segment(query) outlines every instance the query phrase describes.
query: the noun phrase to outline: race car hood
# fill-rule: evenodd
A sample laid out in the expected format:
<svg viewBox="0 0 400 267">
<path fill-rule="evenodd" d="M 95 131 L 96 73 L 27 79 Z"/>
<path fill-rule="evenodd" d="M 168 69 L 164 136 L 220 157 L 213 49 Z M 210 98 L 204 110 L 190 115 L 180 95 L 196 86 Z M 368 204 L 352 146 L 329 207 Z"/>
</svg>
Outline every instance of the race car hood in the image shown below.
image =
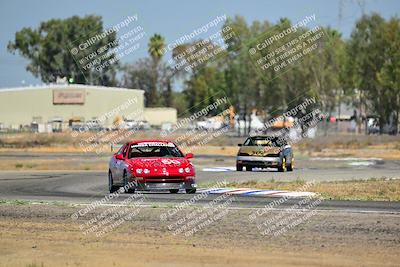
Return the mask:
<svg viewBox="0 0 400 267">
<path fill-rule="evenodd" d="M 239 150 L 239 155 L 258 156 L 266 156 L 269 154 L 280 154 L 278 153 L 282 150 L 278 147 L 266 146 L 242 146 Z"/>
<path fill-rule="evenodd" d="M 156 168 L 171 168 L 175 167 L 180 168 L 184 168 L 189 166 L 192 164 L 185 158 L 172 158 L 157 157 L 153 158 L 133 158 L 128 160 L 130 166 L 136 168 L 149 168 L 147 169 Z"/>
</svg>

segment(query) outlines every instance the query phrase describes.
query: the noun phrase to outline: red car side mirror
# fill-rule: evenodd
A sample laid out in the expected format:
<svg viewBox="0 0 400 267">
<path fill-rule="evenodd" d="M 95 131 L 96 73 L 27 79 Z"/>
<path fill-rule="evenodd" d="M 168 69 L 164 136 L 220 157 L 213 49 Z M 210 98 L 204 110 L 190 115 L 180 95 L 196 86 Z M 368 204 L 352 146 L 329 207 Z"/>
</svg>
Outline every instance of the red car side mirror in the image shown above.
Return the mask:
<svg viewBox="0 0 400 267">
<path fill-rule="evenodd" d="M 194 157 L 195 156 L 191 153 L 187 153 L 185 156 L 186 159 L 189 159 Z"/>
<path fill-rule="evenodd" d="M 122 154 L 116 154 L 115 157 L 117 160 L 124 160 L 124 158 Z"/>
</svg>

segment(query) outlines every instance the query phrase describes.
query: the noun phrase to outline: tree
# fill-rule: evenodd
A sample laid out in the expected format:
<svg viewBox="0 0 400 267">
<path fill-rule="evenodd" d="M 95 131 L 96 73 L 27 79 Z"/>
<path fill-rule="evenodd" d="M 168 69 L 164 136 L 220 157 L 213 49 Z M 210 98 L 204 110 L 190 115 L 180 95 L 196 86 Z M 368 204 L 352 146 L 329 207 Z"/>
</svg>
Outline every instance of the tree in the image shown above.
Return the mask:
<svg viewBox="0 0 400 267">
<path fill-rule="evenodd" d="M 80 51 L 74 58 L 71 52 L 74 47 L 86 41 L 93 36 L 104 34 L 102 18 L 98 16 L 86 16 L 82 18 L 77 16 L 74 16 L 66 19 L 53 19 L 41 23 L 37 29 L 28 28 L 24 28 L 16 33 L 14 41 L 10 41 L 8 45 L 8 50 L 13 53 L 17 52 L 30 61 L 26 69 L 36 77 L 40 77 L 43 82 L 47 83 L 56 81 L 57 77 L 66 77 L 71 78 L 77 83 L 83 84 L 88 83 L 92 84 L 115 85 L 116 81 L 115 77 L 117 62 L 114 62 L 108 66 L 98 71 L 93 68 L 89 68 L 85 69 L 83 65 L 75 61 L 86 56 L 97 52 L 98 49 L 108 44 L 112 49 L 117 46 L 115 31 L 110 31 L 105 37 L 100 39 L 95 43 Z M 113 58 L 114 53 L 109 53 L 100 59 L 100 64 Z M 100 79 L 93 79 L 96 75 Z"/>
<path fill-rule="evenodd" d="M 133 63 L 125 65 L 122 69 L 123 73 L 123 77 L 121 85 L 128 88 L 136 88 L 143 89 L 145 93 L 146 106 L 152 107 L 161 105 L 170 107 L 174 106 L 175 102 L 173 99 L 174 95 L 172 86 L 174 78 L 174 74 L 171 68 L 161 61 L 165 50 L 165 40 L 161 35 L 155 34 L 149 39 L 148 48 L 149 57 L 140 59 Z"/>
<path fill-rule="evenodd" d="M 164 53 L 165 44 L 165 40 L 162 36 L 158 34 L 154 34 L 150 39 L 148 46 L 148 51 L 152 60 L 152 87 L 150 91 L 149 96 L 148 102 L 149 106 L 153 106 L 156 105 L 158 97 L 158 93 L 159 89 L 158 87 L 159 79 L 159 69 L 161 60 Z"/>
<path fill-rule="evenodd" d="M 324 28 L 324 38 L 314 56 L 306 58 L 305 62 L 307 66 L 302 65 L 302 68 L 306 67 L 310 72 L 310 79 L 311 81 L 308 85 L 310 91 L 308 95 L 318 97 L 319 101 L 323 108 L 328 114 L 330 116 L 337 106 L 340 101 L 339 97 L 342 91 L 342 87 L 339 73 L 340 74 L 343 69 L 345 48 L 345 43 L 342 39 L 340 33 L 335 30 L 328 28 Z"/>
<path fill-rule="evenodd" d="M 173 93 L 172 86 L 173 77 L 171 69 L 165 64 L 160 64 L 158 68 L 157 79 L 157 84 L 158 85 L 154 86 L 153 61 L 149 58 L 142 58 L 131 64 L 124 65 L 121 69 L 123 74 L 122 79 L 120 85 L 123 87 L 137 89 L 141 89 L 145 91 L 145 106 L 165 106 L 170 107 L 174 106 Z M 150 96 L 154 94 L 153 89 L 158 87 L 157 96 L 162 96 L 155 99 Z"/>
<path fill-rule="evenodd" d="M 150 96 L 154 87 L 152 76 L 152 63 L 149 58 L 145 58 L 137 60 L 134 64 L 129 64 L 125 65 L 122 69 L 123 71 L 123 75 L 122 79 L 121 86 L 128 88 L 141 89 L 145 91 L 145 105 L 149 107 L 149 101 L 151 98 Z"/>
<path fill-rule="evenodd" d="M 186 97 L 189 107 L 192 108 L 191 112 L 195 112 L 202 109 L 211 104 L 215 102 L 217 98 L 220 98 L 226 96 L 220 92 L 225 92 L 226 89 L 224 72 L 218 70 L 218 66 L 203 66 L 196 71 L 196 75 L 191 76 L 185 83 L 184 93 Z M 223 110 L 226 106 L 219 106 L 217 110 L 212 110 L 208 115 L 216 115 Z"/>
<path fill-rule="evenodd" d="M 183 92 L 190 108 L 201 109 L 214 102 L 213 100 L 217 93 L 225 90 L 225 80 L 223 71 L 224 67 L 224 64 L 216 58 L 224 55 L 224 51 L 221 51 L 221 47 L 214 43 L 213 43 L 206 39 L 182 44 L 175 47 L 172 52 L 172 56 L 176 64 L 173 68 L 175 76 L 185 79 L 184 83 L 185 87 Z"/>
<path fill-rule="evenodd" d="M 381 69 L 378 74 L 378 80 L 382 85 L 385 89 L 385 93 L 388 94 L 389 106 L 389 117 L 392 110 L 393 116 L 393 122 L 394 127 L 393 132 L 397 134 L 399 129 L 398 128 L 400 108 L 400 20 L 397 18 L 391 18 L 386 24 L 384 32 L 384 48 L 385 60 Z"/>
<path fill-rule="evenodd" d="M 360 109 L 363 104 L 365 110 L 369 109 L 372 113 L 378 116 L 380 132 L 383 133 L 384 127 L 389 121 L 398 96 L 398 85 L 395 78 L 398 72 L 398 64 L 393 57 L 399 52 L 394 50 L 399 46 L 399 38 L 394 36 L 399 34 L 398 26 L 395 26 L 396 22 L 387 24 L 382 17 L 375 13 L 371 15 L 364 15 L 361 19 L 357 21 L 356 26 L 351 35 L 351 38 L 348 44 L 347 55 L 348 62 L 347 67 L 348 83 L 355 91 L 359 96 L 359 101 Z"/>
<path fill-rule="evenodd" d="M 159 84 L 160 88 L 160 92 L 163 97 L 162 98 L 161 104 L 168 107 L 172 107 L 174 102 L 173 99 L 173 94 L 172 85 L 174 78 L 174 73 L 171 67 L 167 66 L 166 64 L 162 64 L 159 68 L 159 72 L 160 80 Z"/>
</svg>

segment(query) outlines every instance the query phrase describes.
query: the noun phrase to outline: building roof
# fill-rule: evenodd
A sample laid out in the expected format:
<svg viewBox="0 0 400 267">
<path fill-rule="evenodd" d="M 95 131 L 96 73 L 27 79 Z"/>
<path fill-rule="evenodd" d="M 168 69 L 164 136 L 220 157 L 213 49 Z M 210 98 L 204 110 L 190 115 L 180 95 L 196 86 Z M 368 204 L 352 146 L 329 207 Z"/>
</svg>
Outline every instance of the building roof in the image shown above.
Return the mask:
<svg viewBox="0 0 400 267">
<path fill-rule="evenodd" d="M 115 91 L 119 91 L 134 90 L 140 93 L 144 94 L 144 90 L 138 89 L 134 89 L 118 87 L 95 86 L 91 85 L 75 84 L 47 84 L 49 85 L 31 86 L 22 87 L 8 88 L 0 88 L 0 93 L 3 92 L 17 91 L 36 90 L 40 90 L 61 89 L 87 89 L 96 90 Z"/>
</svg>

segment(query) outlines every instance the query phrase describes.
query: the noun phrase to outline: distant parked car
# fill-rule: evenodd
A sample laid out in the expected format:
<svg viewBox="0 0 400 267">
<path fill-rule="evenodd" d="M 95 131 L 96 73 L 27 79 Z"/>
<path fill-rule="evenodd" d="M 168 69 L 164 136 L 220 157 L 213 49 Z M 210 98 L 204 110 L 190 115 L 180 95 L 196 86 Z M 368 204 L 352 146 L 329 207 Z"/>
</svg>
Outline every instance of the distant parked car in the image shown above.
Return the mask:
<svg viewBox="0 0 400 267">
<path fill-rule="evenodd" d="M 101 123 L 99 120 L 93 119 L 95 120 L 92 120 L 86 121 L 83 127 L 89 131 L 101 131 L 105 129 L 106 129 Z"/>
<path fill-rule="evenodd" d="M 147 121 L 143 120 L 131 120 L 127 119 L 123 121 L 119 127 L 119 129 L 134 130 L 147 130 L 151 128 L 149 123 Z"/>
<path fill-rule="evenodd" d="M 146 120 L 141 120 L 137 122 L 139 123 L 139 129 L 147 130 L 151 129 L 151 127 L 148 121 Z"/>
<path fill-rule="evenodd" d="M 236 171 L 242 171 L 244 166 L 247 171 L 251 171 L 254 167 L 263 168 L 272 167 L 277 168 L 279 172 L 289 171 L 293 171 L 294 167 L 294 158 L 291 146 L 282 138 L 267 136 L 256 136 L 252 137 L 248 137 L 243 144 L 239 144 L 240 148 L 237 155 L 236 166 Z"/>
<path fill-rule="evenodd" d="M 118 126 L 119 129 L 123 129 L 127 130 L 132 129 L 137 129 L 139 125 L 138 126 L 138 121 L 134 120 L 126 119 Z"/>
</svg>

